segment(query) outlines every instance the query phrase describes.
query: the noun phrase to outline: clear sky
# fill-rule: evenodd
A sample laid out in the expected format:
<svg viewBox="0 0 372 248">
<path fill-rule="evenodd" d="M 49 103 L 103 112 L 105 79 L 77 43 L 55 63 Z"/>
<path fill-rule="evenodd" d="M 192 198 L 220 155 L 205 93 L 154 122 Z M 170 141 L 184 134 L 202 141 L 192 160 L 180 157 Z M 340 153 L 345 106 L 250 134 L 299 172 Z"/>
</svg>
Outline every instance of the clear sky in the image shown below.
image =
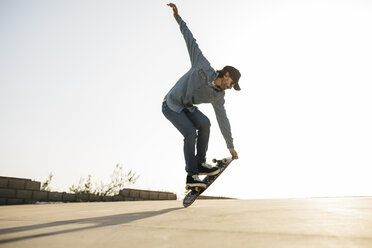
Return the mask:
<svg viewBox="0 0 372 248">
<path fill-rule="evenodd" d="M 186 176 L 183 152 L 183 138 L 161 112 L 162 99 L 175 82 L 189 69 L 190 63 L 185 43 L 166 1 L 147 0 L 143 1 L 113 0 L 98 1 L 0 0 L 0 176 L 26 177 L 44 182 L 50 172 L 54 174 L 52 189 L 62 191 L 91 173 L 93 181 L 107 181 L 116 164 L 122 164 L 126 170 L 132 169 L 142 175 L 135 187 L 143 189 L 165 190 L 183 194 Z M 368 0 L 264 0 L 244 1 L 189 0 L 176 2 L 180 14 L 193 33 L 202 51 L 215 69 L 232 64 L 241 71 L 241 92 L 228 91 L 226 95 L 226 110 L 231 123 L 235 146 L 239 157 L 206 193 L 210 195 L 218 195 L 246 198 L 328 196 L 347 195 L 372 195 L 371 169 L 372 165 L 372 31 L 372 2 Z M 229 154 L 210 105 L 199 105 L 200 110 L 208 116 L 212 123 L 208 159 L 225 157 Z"/>
</svg>

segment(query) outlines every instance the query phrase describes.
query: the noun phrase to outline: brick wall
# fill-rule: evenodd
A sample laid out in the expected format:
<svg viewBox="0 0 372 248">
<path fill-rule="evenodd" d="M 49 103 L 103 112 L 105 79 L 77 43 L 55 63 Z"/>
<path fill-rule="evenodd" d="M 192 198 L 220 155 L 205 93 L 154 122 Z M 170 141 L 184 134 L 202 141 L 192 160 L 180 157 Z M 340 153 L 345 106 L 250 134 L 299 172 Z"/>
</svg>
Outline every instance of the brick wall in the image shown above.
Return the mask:
<svg viewBox="0 0 372 248">
<path fill-rule="evenodd" d="M 200 200 L 224 200 L 233 199 L 237 199 L 235 198 L 226 197 L 218 196 L 207 196 L 201 195 L 197 198 Z"/>
<path fill-rule="evenodd" d="M 57 192 L 41 191 L 40 189 L 41 183 L 30 179 L 15 178 L 7 177 L 0 177 L 0 205 L 23 204 L 39 202 L 81 202 L 112 201 L 132 201 L 155 200 L 176 200 L 177 198 L 176 194 L 167 192 L 153 191 L 133 189 L 125 189 L 120 191 L 118 195 L 112 196 L 99 196 L 92 194 L 74 194 L 63 192 Z"/>
<path fill-rule="evenodd" d="M 36 196 L 40 195 L 40 187 L 41 183 L 39 182 L 33 181 L 29 179 L 24 179 L 8 177 L 0 177 L 0 205 L 11 204 L 17 204 L 32 203 L 34 195 Z M 46 195 L 44 199 L 47 199 Z"/>
<path fill-rule="evenodd" d="M 120 191 L 119 195 L 122 195 L 126 200 L 131 201 L 154 200 L 176 200 L 177 198 L 176 194 L 167 192 L 155 191 L 142 190 L 134 189 L 124 189 Z"/>
</svg>

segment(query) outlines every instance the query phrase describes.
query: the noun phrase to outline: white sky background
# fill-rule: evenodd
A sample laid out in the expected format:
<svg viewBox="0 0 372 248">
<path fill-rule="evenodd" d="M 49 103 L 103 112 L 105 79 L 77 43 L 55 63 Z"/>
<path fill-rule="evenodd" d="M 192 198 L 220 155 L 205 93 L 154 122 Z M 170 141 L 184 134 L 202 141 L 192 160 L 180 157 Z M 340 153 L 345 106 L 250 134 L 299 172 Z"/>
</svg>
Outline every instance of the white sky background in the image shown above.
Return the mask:
<svg viewBox="0 0 372 248">
<path fill-rule="evenodd" d="M 44 181 L 50 172 L 54 174 L 52 189 L 63 191 L 90 173 L 95 181 L 107 181 L 116 164 L 121 163 L 126 170 L 132 169 L 141 174 L 136 188 L 172 191 L 180 194 L 184 192 L 185 178 L 182 136 L 161 113 L 162 98 L 174 84 L 190 67 L 188 53 L 178 26 L 166 1 L 33 1 L 0 0 L 0 175 L 29 178 Z M 218 195 L 246 198 L 328 196 L 347 195 L 372 195 L 371 169 L 372 163 L 372 69 L 372 3 L 366 0 L 334 1 L 329 0 L 315 1 L 296 0 L 278 1 L 271 0 L 243 1 L 188 0 L 175 2 L 203 52 L 216 70 L 226 65 L 233 65 L 241 71 L 241 92 L 228 91 L 226 95 L 226 108 L 231 123 L 235 146 L 239 157 L 206 193 L 210 195 Z M 208 159 L 230 156 L 210 105 L 199 105 L 200 109 L 209 117 L 212 123 Z"/>
</svg>

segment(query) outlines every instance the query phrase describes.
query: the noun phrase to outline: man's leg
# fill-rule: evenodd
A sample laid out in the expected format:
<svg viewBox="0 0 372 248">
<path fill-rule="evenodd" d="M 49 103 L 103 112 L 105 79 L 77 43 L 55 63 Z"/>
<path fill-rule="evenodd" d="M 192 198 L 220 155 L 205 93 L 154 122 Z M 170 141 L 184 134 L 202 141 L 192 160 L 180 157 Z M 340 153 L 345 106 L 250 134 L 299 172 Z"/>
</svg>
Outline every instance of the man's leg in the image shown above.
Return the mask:
<svg viewBox="0 0 372 248">
<path fill-rule="evenodd" d="M 196 133 L 196 129 L 193 123 L 186 114 L 184 110 L 180 113 L 172 111 L 167 105 L 165 101 L 162 107 L 162 111 L 165 116 L 181 133 L 184 137 L 184 153 L 186 164 L 186 170 L 189 176 L 196 175 L 198 174 L 198 166 L 195 155 Z"/>
<path fill-rule="evenodd" d="M 210 121 L 207 116 L 205 116 L 202 112 L 197 109 L 196 108 L 194 112 L 186 112 L 186 114 L 190 119 L 191 120 L 198 131 L 197 136 L 197 154 L 196 156 L 198 166 L 202 163 L 206 162 L 206 153 L 207 153 L 210 134 L 210 125 L 211 127 Z"/>
</svg>

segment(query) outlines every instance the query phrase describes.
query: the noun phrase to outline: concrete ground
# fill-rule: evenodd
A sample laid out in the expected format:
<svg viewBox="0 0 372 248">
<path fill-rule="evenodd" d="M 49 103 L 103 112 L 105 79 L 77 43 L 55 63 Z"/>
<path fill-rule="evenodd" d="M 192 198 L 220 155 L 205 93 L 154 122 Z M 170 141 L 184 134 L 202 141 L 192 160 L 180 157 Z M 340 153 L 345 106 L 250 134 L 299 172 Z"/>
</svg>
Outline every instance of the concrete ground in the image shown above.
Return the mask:
<svg viewBox="0 0 372 248">
<path fill-rule="evenodd" d="M 212 247 L 277 247 L 317 247 L 372 247 L 372 197 L 354 197 L 348 198 L 278 199 L 274 200 L 198 200 L 189 208 L 183 208 L 181 201 L 114 202 L 102 203 L 77 203 L 43 204 L 12 206 L 0 206 L 0 247 L 80 247 L 110 247 L 191 247 L 195 246 Z"/>
</svg>

